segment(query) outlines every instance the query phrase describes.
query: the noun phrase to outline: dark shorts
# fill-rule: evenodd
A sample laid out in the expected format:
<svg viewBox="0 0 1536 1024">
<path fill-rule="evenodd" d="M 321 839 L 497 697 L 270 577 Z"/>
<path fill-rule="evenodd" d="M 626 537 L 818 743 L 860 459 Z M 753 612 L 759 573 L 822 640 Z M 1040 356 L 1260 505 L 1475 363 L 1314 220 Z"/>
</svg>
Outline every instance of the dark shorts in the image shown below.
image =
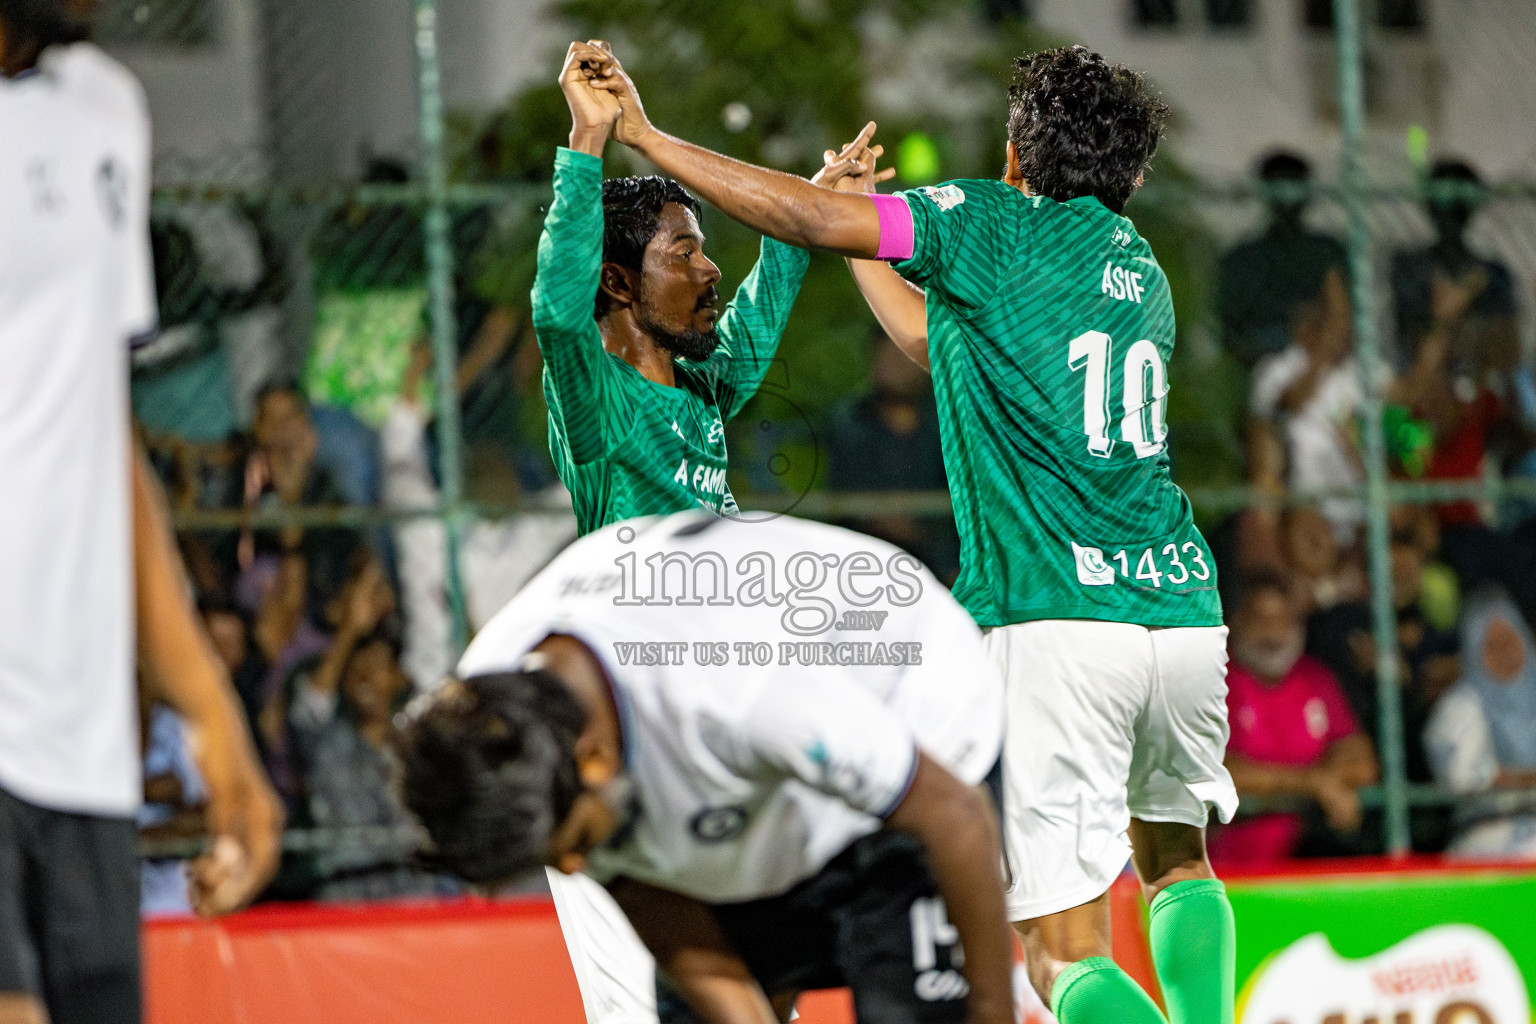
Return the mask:
<svg viewBox="0 0 1536 1024">
<path fill-rule="evenodd" d="M 39 997 L 46 1004 L 52 1024 L 139 1024 L 142 1016 L 139 939 L 139 868 L 136 825 L 132 819 L 100 817 L 54 811 L 26 803 L 0 788 L 0 993 L 25 993 Z"/>
<path fill-rule="evenodd" d="M 883 830 L 853 844 L 818 874 L 778 897 L 712 908 L 723 930 L 770 998 L 786 993 L 845 986 L 851 989 L 859 1024 L 956 1024 L 966 1019 L 968 987 L 961 971 L 957 936 L 948 922 L 921 844 L 908 836 Z M 696 1019 L 663 982 L 659 986 L 661 1024 L 685 1024 Z"/>
</svg>

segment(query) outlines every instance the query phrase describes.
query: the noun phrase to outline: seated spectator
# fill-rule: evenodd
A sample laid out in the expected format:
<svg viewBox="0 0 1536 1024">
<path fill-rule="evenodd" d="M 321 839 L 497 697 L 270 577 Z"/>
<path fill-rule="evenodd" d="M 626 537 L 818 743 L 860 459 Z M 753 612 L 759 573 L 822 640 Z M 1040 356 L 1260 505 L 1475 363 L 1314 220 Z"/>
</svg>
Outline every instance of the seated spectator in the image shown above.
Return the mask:
<svg viewBox="0 0 1536 1024">
<path fill-rule="evenodd" d="M 1364 571 L 1354 551 L 1342 551 L 1330 524 L 1313 505 L 1301 505 L 1286 509 L 1280 519 L 1280 546 L 1285 568 L 1291 579 L 1294 594 L 1305 615 L 1330 608 L 1341 603 L 1362 600 L 1367 590 Z"/>
<path fill-rule="evenodd" d="M 170 708 L 147 700 L 141 687 L 139 711 L 143 754 L 144 800 L 137 817 L 142 838 L 148 842 L 199 839 L 207 834 L 204 818 L 206 788 L 189 751 L 180 718 Z M 145 916 L 192 915 L 187 859 L 179 856 L 151 856 L 141 861 L 141 912 Z"/>
<path fill-rule="evenodd" d="M 1425 539 L 1412 520 L 1400 519 L 1391 539 L 1390 557 L 1396 628 L 1397 681 L 1404 732 L 1406 773 L 1410 782 L 1427 783 L 1433 781 L 1422 740 L 1423 730 L 1436 700 L 1459 676 L 1457 635 L 1435 622 L 1444 620 L 1427 612 L 1426 580 L 1436 578 L 1426 571 Z M 1313 615 L 1307 625 L 1307 651 L 1333 671 L 1357 719 L 1374 732 L 1378 720 L 1377 653 L 1370 605 L 1365 599 L 1341 604 Z M 1410 815 L 1415 850 L 1430 852 L 1443 848 L 1448 821 L 1440 808 L 1418 807 Z"/>
<path fill-rule="evenodd" d="M 246 613 L 233 603 L 215 598 L 202 598 L 198 604 L 201 618 L 219 657 L 229 674 L 259 747 L 263 741 L 259 727 L 260 713 L 269 695 L 267 691 L 269 666 L 263 654 L 251 635 L 251 623 Z"/>
<path fill-rule="evenodd" d="M 1232 613 L 1227 703 L 1231 732 L 1226 763 L 1241 796 L 1268 798 L 1293 797 L 1317 803 L 1327 829 L 1347 837 L 1360 829 L 1362 815 L 1358 790 L 1377 781 L 1378 767 L 1373 749 L 1328 667 L 1304 653 L 1305 633 L 1303 621 L 1284 576 L 1257 572 L 1244 581 L 1241 598 Z M 1306 837 L 1306 816 L 1294 811 L 1272 811 L 1240 819 L 1212 834 L 1211 858 L 1229 864 L 1269 864 L 1298 854 Z"/>
<path fill-rule="evenodd" d="M 1428 724 L 1425 738 L 1437 781 L 1460 797 L 1455 811 L 1456 835 L 1447 849 L 1451 855 L 1467 857 L 1515 857 L 1536 859 L 1536 794 L 1520 791 L 1536 790 L 1536 641 L 1518 609 L 1502 590 L 1485 586 L 1468 600 L 1462 632 L 1463 676 L 1439 701 Z"/>
<path fill-rule="evenodd" d="M 1510 432 L 1514 407 L 1500 396 L 1499 389 L 1508 387 L 1514 362 L 1495 367 L 1478 353 L 1478 346 L 1466 338 L 1465 326 L 1470 310 L 1488 282 L 1485 271 L 1475 267 L 1456 280 L 1436 270 L 1429 283 L 1433 319 L 1416 343 L 1413 364 L 1395 388 L 1395 398 L 1418 420 L 1426 424 L 1434 439 L 1423 475 L 1426 480 L 1471 482 L 1482 479 L 1496 443 Z M 1465 588 L 1500 577 L 1503 542 L 1491 527 L 1492 508 L 1486 514 L 1477 501 L 1463 500 L 1439 504 L 1434 510 L 1440 525 L 1444 556 Z"/>
<path fill-rule="evenodd" d="M 253 426 L 255 447 L 252 470 L 266 487 L 280 495 L 287 504 L 317 505 L 330 503 L 369 506 L 377 504 L 381 487 L 377 435 L 344 409 L 309 404 L 295 382 L 286 380 L 266 384 L 257 393 Z"/>
<path fill-rule="evenodd" d="M 309 823 L 321 828 L 369 826 L 407 830 L 413 821 L 393 790 L 394 756 L 389 745 L 394 715 L 409 697 L 409 683 L 400 667 L 397 632 L 388 626 L 396 602 L 378 563 L 370 561 L 342 595 L 344 609 L 333 644 L 322 656 L 298 668 L 292 681 L 289 717 Z M 417 842 L 408 835 L 389 841 L 375 837 L 366 843 L 340 841 L 319 855 L 319 898 L 326 900 L 374 899 L 451 893 L 453 888 L 443 880 L 410 866 Z"/>
<path fill-rule="evenodd" d="M 1310 166 L 1301 156 L 1287 152 L 1276 152 L 1265 157 L 1257 169 L 1269 202 L 1270 220 L 1262 235 L 1235 247 L 1220 259 L 1216 304 L 1225 347 L 1239 361 L 1250 368 L 1266 356 L 1277 354 L 1290 343 L 1292 329 L 1298 310 L 1319 293 L 1326 273 L 1345 264 L 1345 251 L 1336 239 L 1306 229 L 1302 219 L 1310 196 Z"/>
<path fill-rule="evenodd" d="M 1290 490 L 1308 492 L 1360 488 L 1364 481 L 1364 468 L 1358 449 L 1357 418 L 1365 396 L 1359 368 L 1352 355 L 1349 305 L 1342 274 L 1335 269 L 1325 275 L 1320 293 L 1299 307 L 1294 325 L 1294 340 L 1279 352 L 1265 357 L 1255 368 L 1250 399 L 1250 474 L 1275 471 L 1273 452 L 1283 452 L 1284 478 Z M 1318 508 L 1331 525 L 1341 548 L 1354 545 L 1364 518 L 1362 502 L 1355 498 L 1329 497 Z M 1254 480 L 1273 489 L 1274 480 Z"/>
<path fill-rule="evenodd" d="M 904 355 L 878 326 L 871 329 L 871 361 L 868 392 L 842 400 L 832 411 L 824 433 L 828 459 L 827 486 L 838 491 L 942 491 L 947 489 L 932 382 L 926 371 Z M 902 512 L 852 520 L 845 525 L 900 546 L 924 562 L 943 581 L 952 582 L 958 572 L 958 540 L 951 519 L 925 519 Z"/>
</svg>

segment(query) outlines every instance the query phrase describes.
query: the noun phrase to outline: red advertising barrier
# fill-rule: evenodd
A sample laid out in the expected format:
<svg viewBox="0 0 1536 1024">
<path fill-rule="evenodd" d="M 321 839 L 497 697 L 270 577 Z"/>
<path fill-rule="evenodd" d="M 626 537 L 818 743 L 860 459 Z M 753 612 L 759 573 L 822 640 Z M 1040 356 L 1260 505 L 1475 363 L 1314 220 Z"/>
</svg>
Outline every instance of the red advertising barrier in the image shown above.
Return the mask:
<svg viewBox="0 0 1536 1024">
<path fill-rule="evenodd" d="M 584 1024 L 581 1000 L 552 905 L 546 898 L 511 901 L 474 901 L 362 907 L 268 906 L 218 921 L 162 920 L 145 927 L 147 1024 L 464 1024 Z M 1112 902 L 1117 961 L 1155 992 L 1141 917 L 1141 901 L 1133 881 L 1123 879 L 1114 888 Z M 851 1004 L 845 990 L 805 994 L 798 1004 L 803 1024 L 852 1024 Z"/>
</svg>

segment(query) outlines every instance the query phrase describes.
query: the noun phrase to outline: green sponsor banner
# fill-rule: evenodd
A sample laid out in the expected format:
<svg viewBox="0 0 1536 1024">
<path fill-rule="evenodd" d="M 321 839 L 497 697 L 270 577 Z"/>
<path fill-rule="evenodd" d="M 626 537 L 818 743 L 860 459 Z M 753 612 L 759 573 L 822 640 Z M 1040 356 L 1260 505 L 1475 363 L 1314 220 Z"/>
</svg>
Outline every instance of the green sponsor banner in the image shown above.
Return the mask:
<svg viewBox="0 0 1536 1024">
<path fill-rule="evenodd" d="M 1228 882 L 1228 889 L 1238 925 L 1238 1024 L 1531 1024 L 1530 992 L 1536 989 L 1536 873 L 1486 870 L 1313 876 Z"/>
</svg>

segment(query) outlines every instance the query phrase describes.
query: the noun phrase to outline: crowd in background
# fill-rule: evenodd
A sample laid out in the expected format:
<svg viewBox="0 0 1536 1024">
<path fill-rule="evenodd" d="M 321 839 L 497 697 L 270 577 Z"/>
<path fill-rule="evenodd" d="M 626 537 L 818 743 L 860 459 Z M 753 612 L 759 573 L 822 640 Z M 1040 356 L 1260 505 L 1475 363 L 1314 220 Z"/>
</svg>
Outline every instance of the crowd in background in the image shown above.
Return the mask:
<svg viewBox="0 0 1536 1024">
<path fill-rule="evenodd" d="M 1216 305 L 1226 347 L 1248 370 L 1247 475 L 1252 486 L 1275 501 L 1236 515 L 1215 534 L 1231 637 L 1229 762 L 1240 791 L 1274 808 L 1212 832 L 1212 857 L 1230 863 L 1264 863 L 1292 856 L 1381 852 L 1380 812 L 1364 809 L 1360 792 L 1380 778 L 1374 746 L 1379 705 L 1377 649 L 1369 604 L 1363 501 L 1346 493 L 1365 484 L 1362 420 L 1367 384 L 1355 355 L 1348 263 L 1340 241 L 1305 227 L 1309 169 L 1300 157 L 1280 152 L 1264 160 L 1259 171 L 1272 196 L 1269 226 L 1222 257 Z M 1527 623 L 1536 606 L 1531 580 L 1536 538 L 1527 502 L 1489 503 L 1467 499 L 1391 509 L 1390 584 L 1395 620 L 1395 665 L 1409 783 L 1437 783 L 1457 796 L 1456 805 L 1414 806 L 1409 820 L 1415 850 L 1473 856 L 1536 857 L 1536 801 L 1522 792 L 1536 776 L 1536 650 Z M 1520 350 L 1514 282 L 1506 266 L 1475 253 L 1466 238 L 1483 194 L 1474 168 L 1450 159 L 1429 169 L 1426 212 L 1436 235 L 1428 246 L 1390 254 L 1391 342 L 1377 385 L 1385 396 L 1384 426 L 1391 476 L 1403 480 L 1479 483 L 1490 468 L 1514 479 L 1529 475 L 1536 456 L 1536 377 Z"/>
<path fill-rule="evenodd" d="M 154 241 L 164 334 L 136 359 L 133 407 L 177 510 L 234 512 L 241 527 L 183 531 L 182 546 L 206 625 L 236 685 L 268 771 L 287 803 L 290 827 L 375 826 L 388 830 L 368 840 L 290 854 L 271 895 L 278 898 L 354 899 L 444 893 L 452 885 L 413 860 L 408 817 L 391 789 L 391 718 L 413 694 L 434 688 L 451 669 L 452 621 L 442 520 L 423 516 L 358 527 L 328 513 L 346 508 L 433 509 L 440 495 L 422 222 L 405 207 L 353 202 L 316 227 L 303 254 L 284 250 L 258 208 L 239 209 L 257 264 L 243 287 L 213 284 L 194 234 L 174 219 L 156 222 Z M 1364 483 L 1360 422 L 1366 387 L 1353 354 L 1348 264 L 1340 241 L 1306 227 L 1309 168 L 1298 156 L 1274 154 L 1260 172 L 1273 200 L 1266 230 L 1222 256 L 1215 305 L 1225 348 L 1248 372 L 1247 480 L 1274 503 L 1248 509 L 1212 530 L 1231 635 L 1229 768 L 1249 805 L 1232 825 L 1211 829 L 1211 855 L 1220 865 L 1380 852 L 1380 809 L 1361 794 L 1377 781 L 1377 677 L 1360 499 L 1341 494 Z M 1536 645 L 1527 622 L 1536 604 L 1536 505 L 1465 500 L 1392 510 L 1391 580 L 1408 777 L 1458 793 L 1458 804 L 1414 808 L 1414 849 L 1486 856 L 1536 856 L 1536 711 Z M 1512 274 L 1465 242 L 1478 199 L 1476 172 L 1447 161 L 1432 172 L 1432 245 L 1392 255 L 1393 358 L 1383 370 L 1392 472 L 1403 479 L 1477 481 L 1490 463 L 1512 476 L 1536 476 L 1536 375 L 1520 351 Z M 524 307 L 530 238 L 500 238 L 487 212 L 456 216 L 458 360 L 454 386 L 465 423 L 466 493 L 478 511 L 462 528 L 461 558 L 467 621 L 476 629 L 576 534 L 568 502 L 543 449 L 538 353 Z M 930 380 L 877 331 L 872 331 L 866 387 L 832 405 L 817 430 L 826 487 L 839 491 L 938 492 L 946 487 Z M 168 711 L 145 707 L 146 838 L 161 840 L 196 835 L 201 790 Z M 844 524 L 908 548 L 947 583 L 958 573 L 958 540 L 950 520 L 894 511 Z M 180 910 L 177 860 L 156 858 L 144 864 L 146 910 Z M 297 361 L 272 342 L 273 325 L 295 289 L 304 290 L 309 328 Z M 311 525 L 257 528 L 256 512 L 311 509 Z M 365 183 L 390 187 L 407 180 L 398 164 L 374 160 Z M 1298 504 L 1287 494 L 1324 492 Z"/>
</svg>

